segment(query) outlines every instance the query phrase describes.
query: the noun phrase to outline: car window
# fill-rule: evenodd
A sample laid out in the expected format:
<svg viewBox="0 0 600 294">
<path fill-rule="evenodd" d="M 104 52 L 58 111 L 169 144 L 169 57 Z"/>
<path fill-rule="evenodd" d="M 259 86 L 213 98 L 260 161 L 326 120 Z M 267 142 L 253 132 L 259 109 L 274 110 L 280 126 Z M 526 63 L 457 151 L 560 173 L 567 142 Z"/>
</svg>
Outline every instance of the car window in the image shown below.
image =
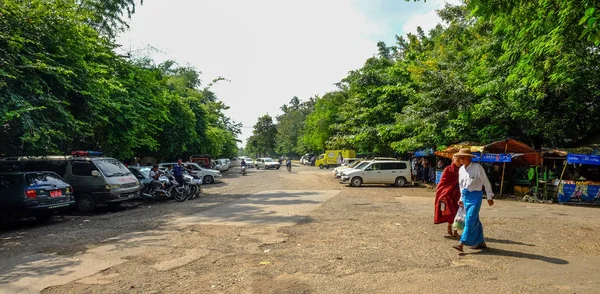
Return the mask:
<svg viewBox="0 0 600 294">
<path fill-rule="evenodd" d="M 144 178 L 142 174 L 138 170 L 131 168 L 128 169 L 133 173 L 133 174 L 136 178 L 141 179 L 143 179 Z"/>
<path fill-rule="evenodd" d="M 268 162 L 273 162 L 273 159 L 268 158 L 270 159 L 266 159 L 263 161 Z"/>
<path fill-rule="evenodd" d="M 28 186 L 33 186 L 60 185 L 66 185 L 66 184 L 58 175 L 51 173 L 30 173 L 25 175 L 25 181 Z"/>
<path fill-rule="evenodd" d="M 78 176 L 91 176 L 91 172 L 97 168 L 90 162 L 86 161 L 73 161 L 72 166 L 72 174 Z"/>
<path fill-rule="evenodd" d="M 395 163 L 395 169 L 407 169 L 407 164 L 403 162 L 399 162 Z"/>
<path fill-rule="evenodd" d="M 115 159 L 97 159 L 99 160 L 94 160 L 94 162 L 105 176 L 107 177 L 120 176 L 124 176 L 132 174 L 130 170 L 123 164 L 119 161 Z"/>
<path fill-rule="evenodd" d="M 375 163 L 371 165 L 372 170 L 376 170 L 376 171 L 384 169 L 383 168 L 383 163 Z"/>
</svg>

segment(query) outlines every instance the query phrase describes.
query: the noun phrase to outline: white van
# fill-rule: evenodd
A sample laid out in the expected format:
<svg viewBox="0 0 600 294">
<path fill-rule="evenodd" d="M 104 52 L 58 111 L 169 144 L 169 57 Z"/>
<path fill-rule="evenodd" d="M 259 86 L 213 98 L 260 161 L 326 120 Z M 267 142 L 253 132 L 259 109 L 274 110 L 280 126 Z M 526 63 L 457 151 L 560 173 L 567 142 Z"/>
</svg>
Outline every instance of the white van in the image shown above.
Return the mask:
<svg viewBox="0 0 600 294">
<path fill-rule="evenodd" d="M 343 183 L 349 182 L 350 185 L 357 188 L 363 184 L 384 184 L 395 185 L 400 187 L 412 183 L 411 170 L 411 164 L 407 161 L 390 161 L 386 160 L 384 161 L 371 161 L 366 166 L 364 162 L 360 164 L 363 167 L 359 169 L 353 169 L 342 172 L 341 179 Z"/>
</svg>

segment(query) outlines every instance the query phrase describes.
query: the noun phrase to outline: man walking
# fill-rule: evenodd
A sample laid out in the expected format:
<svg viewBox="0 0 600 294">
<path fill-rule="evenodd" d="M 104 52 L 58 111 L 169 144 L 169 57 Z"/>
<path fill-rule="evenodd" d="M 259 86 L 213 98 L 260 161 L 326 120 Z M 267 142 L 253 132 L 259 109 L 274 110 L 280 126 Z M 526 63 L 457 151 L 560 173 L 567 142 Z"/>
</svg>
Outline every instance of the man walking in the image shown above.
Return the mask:
<svg viewBox="0 0 600 294">
<path fill-rule="evenodd" d="M 495 203 L 492 198 L 494 194 L 489 180 L 484 169 L 480 164 L 471 162 L 473 157 L 469 148 L 462 148 L 455 156 L 459 157 L 463 165 L 459 171 L 459 185 L 461 192 L 461 199 L 458 204 L 465 207 L 466 212 L 465 227 L 458 245 L 452 247 L 462 252 L 464 245 L 473 246 L 472 249 L 482 249 L 487 248 L 484 238 L 483 228 L 479 218 L 479 214 L 482 202 L 483 193 L 482 188 L 485 187 L 488 205 L 491 206 Z"/>
</svg>

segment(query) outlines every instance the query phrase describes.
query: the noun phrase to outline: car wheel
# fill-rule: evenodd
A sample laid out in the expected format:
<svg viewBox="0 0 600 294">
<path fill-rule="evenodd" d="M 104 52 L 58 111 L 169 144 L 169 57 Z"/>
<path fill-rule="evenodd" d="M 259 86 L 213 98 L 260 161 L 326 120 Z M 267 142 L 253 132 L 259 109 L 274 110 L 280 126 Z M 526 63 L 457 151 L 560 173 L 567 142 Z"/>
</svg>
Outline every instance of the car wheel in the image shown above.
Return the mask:
<svg viewBox="0 0 600 294">
<path fill-rule="evenodd" d="M 79 211 L 88 213 L 94 211 L 96 207 L 96 204 L 94 200 L 91 196 L 86 194 L 83 194 L 76 197 L 76 206 Z"/>
<path fill-rule="evenodd" d="M 395 182 L 396 186 L 398 187 L 402 187 L 406 185 L 406 179 L 403 177 L 398 177 Z"/>
<path fill-rule="evenodd" d="M 320 169 L 324 169 L 324 167 L 322 164 L 320 165 L 319 166 Z"/>
<path fill-rule="evenodd" d="M 214 183 L 214 178 L 212 176 L 206 175 L 208 176 L 204 176 L 203 181 L 203 183 L 210 184 Z"/>
<path fill-rule="evenodd" d="M 351 182 L 351 186 L 355 187 L 359 187 L 361 186 L 363 182 L 362 178 L 358 177 L 353 177 L 355 178 L 352 178 Z"/>
<path fill-rule="evenodd" d="M 278 170 L 281 168 L 279 166 L 275 168 Z"/>
<path fill-rule="evenodd" d="M 36 220 L 39 222 L 44 222 L 49 220 L 54 216 L 54 212 L 52 211 L 53 212 L 49 212 L 41 214 L 35 215 Z"/>
</svg>

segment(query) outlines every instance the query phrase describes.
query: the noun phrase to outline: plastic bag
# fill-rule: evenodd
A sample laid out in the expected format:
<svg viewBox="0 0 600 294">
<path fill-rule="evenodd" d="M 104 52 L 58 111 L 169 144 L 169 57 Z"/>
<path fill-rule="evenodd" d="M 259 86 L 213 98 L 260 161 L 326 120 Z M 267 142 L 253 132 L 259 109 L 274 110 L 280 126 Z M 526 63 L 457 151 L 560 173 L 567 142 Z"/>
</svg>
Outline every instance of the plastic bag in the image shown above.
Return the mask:
<svg viewBox="0 0 600 294">
<path fill-rule="evenodd" d="M 460 206 L 458 210 L 454 220 L 453 225 L 452 225 L 454 230 L 463 230 L 464 228 L 466 213 L 464 206 Z"/>
</svg>

